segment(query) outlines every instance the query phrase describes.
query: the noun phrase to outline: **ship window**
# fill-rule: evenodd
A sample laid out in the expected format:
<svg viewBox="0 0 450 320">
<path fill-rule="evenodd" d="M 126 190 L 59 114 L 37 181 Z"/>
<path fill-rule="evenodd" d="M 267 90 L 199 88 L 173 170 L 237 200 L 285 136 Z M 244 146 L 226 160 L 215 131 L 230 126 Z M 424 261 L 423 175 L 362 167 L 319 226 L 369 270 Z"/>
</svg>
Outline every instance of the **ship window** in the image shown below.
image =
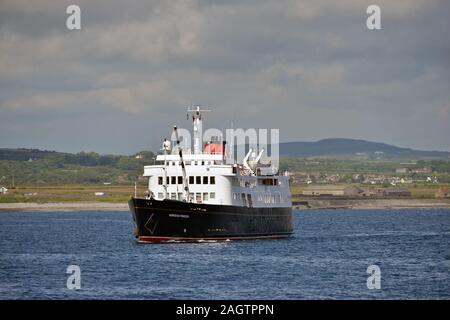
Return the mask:
<svg viewBox="0 0 450 320">
<path fill-rule="evenodd" d="M 158 185 L 162 185 L 163 183 L 163 177 L 158 177 Z"/>
<path fill-rule="evenodd" d="M 166 177 L 166 184 L 169 184 L 169 177 Z"/>
<path fill-rule="evenodd" d="M 175 186 L 176 182 L 177 177 L 176 176 L 172 176 L 171 179 L 171 184 L 174 184 Z"/>
<path fill-rule="evenodd" d="M 196 184 L 201 184 L 201 177 L 200 176 L 196 176 Z"/>
<path fill-rule="evenodd" d="M 182 184 L 183 182 L 182 176 L 178 176 L 178 184 Z"/>
<path fill-rule="evenodd" d="M 197 202 L 201 202 L 202 198 L 202 194 L 200 193 L 196 193 L 196 200 Z"/>
<path fill-rule="evenodd" d="M 247 206 L 245 205 L 247 205 L 246 199 L 246 197 L 245 193 L 241 193 L 241 197 L 243 205 Z"/>
<path fill-rule="evenodd" d="M 175 193 L 171 193 L 171 200 L 176 200 L 177 194 Z"/>
<path fill-rule="evenodd" d="M 159 191 L 158 196 L 159 199 L 163 199 L 163 194 L 164 193 L 160 192 Z"/>
<path fill-rule="evenodd" d="M 208 178 L 209 177 L 205 176 L 203 178 L 203 184 L 208 184 Z"/>
<path fill-rule="evenodd" d="M 194 176 L 189 176 L 189 184 L 194 184 Z"/>
<path fill-rule="evenodd" d="M 215 184 L 215 178 L 216 177 L 212 176 L 210 178 L 210 184 Z"/>
<path fill-rule="evenodd" d="M 211 192 L 210 195 L 210 199 L 215 199 L 215 192 Z"/>
<path fill-rule="evenodd" d="M 189 193 L 190 200 L 191 199 L 195 198 L 194 197 L 194 193 Z"/>
<path fill-rule="evenodd" d="M 203 161 L 202 160 L 201 165 L 204 165 L 206 163 Z"/>
<path fill-rule="evenodd" d="M 270 185 L 268 186 L 276 185 L 275 182 L 277 180 L 269 179 L 263 179 L 262 182 L 263 185 Z"/>
<path fill-rule="evenodd" d="M 203 192 L 203 201 L 208 201 L 209 199 L 209 195 L 206 191 L 204 194 Z"/>
<path fill-rule="evenodd" d="M 179 201 L 183 200 L 183 193 L 178 193 L 178 200 L 181 200 Z"/>
</svg>

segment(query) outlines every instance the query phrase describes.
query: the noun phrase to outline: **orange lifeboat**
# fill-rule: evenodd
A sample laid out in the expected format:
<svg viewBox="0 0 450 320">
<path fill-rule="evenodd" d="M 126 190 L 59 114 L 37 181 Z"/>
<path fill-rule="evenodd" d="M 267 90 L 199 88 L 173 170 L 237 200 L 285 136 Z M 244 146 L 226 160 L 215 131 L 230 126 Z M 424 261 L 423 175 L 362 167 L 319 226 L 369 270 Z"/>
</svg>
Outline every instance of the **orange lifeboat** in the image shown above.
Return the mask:
<svg viewBox="0 0 450 320">
<path fill-rule="evenodd" d="M 216 143 L 206 143 L 204 147 L 204 153 L 211 154 L 223 154 L 223 148 L 222 144 Z"/>
</svg>

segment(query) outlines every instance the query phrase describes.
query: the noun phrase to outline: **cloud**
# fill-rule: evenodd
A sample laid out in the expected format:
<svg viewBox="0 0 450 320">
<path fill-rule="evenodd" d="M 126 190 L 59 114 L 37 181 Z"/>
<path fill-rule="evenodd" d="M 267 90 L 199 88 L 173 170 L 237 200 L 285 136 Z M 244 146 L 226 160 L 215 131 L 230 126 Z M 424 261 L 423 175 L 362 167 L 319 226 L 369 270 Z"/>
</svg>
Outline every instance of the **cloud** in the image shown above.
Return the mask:
<svg viewBox="0 0 450 320">
<path fill-rule="evenodd" d="M 115 107 L 121 110 L 132 113 L 140 113 L 147 108 L 157 105 L 162 102 L 160 97 L 167 95 L 167 90 L 168 88 L 166 83 L 162 81 L 158 81 L 154 82 L 141 82 L 133 86 L 109 88 L 107 89 L 99 89 L 92 92 L 92 97 L 106 105 Z"/>
<path fill-rule="evenodd" d="M 158 149 L 161 136 L 176 122 L 183 124 L 184 108 L 191 103 L 210 105 L 215 111 L 207 116 L 209 125 L 221 128 L 232 123 L 244 127 L 278 127 L 283 140 L 312 140 L 332 136 L 370 139 L 422 148 L 449 149 L 450 124 L 449 120 L 450 55 L 449 22 L 450 6 L 446 0 L 425 0 L 378 1 L 382 11 L 382 31 L 368 31 L 365 26 L 366 8 L 373 1 L 345 0 L 336 2 L 288 0 L 214 1 L 209 0 L 163 1 L 78 0 L 82 13 L 82 31 L 70 31 L 65 28 L 66 8 L 72 1 L 52 1 L 0 0 L 0 146 L 36 146 L 73 151 L 83 148 L 105 152 L 133 152 L 142 147 Z M 53 132 L 63 130 L 60 140 Z M 119 135 L 116 128 L 122 128 L 123 134 Z M 149 137 L 140 142 L 136 137 Z"/>
<path fill-rule="evenodd" d="M 76 100 L 74 95 L 61 93 L 55 94 L 38 94 L 28 97 L 22 97 L 6 101 L 3 105 L 5 108 L 14 111 L 21 110 L 25 110 L 31 108 L 35 108 L 41 110 L 45 110 L 58 109 L 73 105 Z"/>
</svg>

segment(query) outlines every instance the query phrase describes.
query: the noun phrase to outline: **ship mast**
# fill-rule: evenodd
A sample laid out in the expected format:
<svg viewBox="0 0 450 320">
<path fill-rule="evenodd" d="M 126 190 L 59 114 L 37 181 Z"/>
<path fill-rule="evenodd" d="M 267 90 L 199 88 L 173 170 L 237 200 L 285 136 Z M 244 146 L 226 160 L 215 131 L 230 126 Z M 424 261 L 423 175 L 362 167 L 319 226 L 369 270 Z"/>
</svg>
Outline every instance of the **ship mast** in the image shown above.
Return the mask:
<svg viewBox="0 0 450 320">
<path fill-rule="evenodd" d="M 164 199 L 167 199 L 167 154 L 171 149 L 171 145 L 169 140 L 165 139 L 164 138 L 163 146 L 162 150 L 164 151 L 164 165 L 163 169 L 164 173 L 163 179 L 164 179 L 163 183 L 164 191 Z"/>
<path fill-rule="evenodd" d="M 202 126 L 202 117 L 201 112 L 208 112 L 212 110 L 201 110 L 199 105 L 198 107 L 197 105 L 196 109 L 189 109 L 187 110 L 188 114 L 192 112 L 193 126 L 193 130 L 194 138 L 193 136 L 194 144 L 194 154 L 199 154 L 203 152 L 203 144 L 202 137 L 203 139 Z"/>
</svg>

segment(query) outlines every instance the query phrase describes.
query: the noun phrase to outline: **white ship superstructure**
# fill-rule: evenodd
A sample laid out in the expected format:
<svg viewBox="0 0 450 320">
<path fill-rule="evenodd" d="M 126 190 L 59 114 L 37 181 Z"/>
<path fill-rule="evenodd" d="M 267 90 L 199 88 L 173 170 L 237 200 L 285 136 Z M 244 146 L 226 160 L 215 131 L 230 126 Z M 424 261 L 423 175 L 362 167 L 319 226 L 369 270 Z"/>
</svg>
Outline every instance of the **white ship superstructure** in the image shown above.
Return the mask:
<svg viewBox="0 0 450 320">
<path fill-rule="evenodd" d="M 211 204 L 253 207 L 291 207 L 289 176 L 287 172 L 283 174 L 277 174 L 277 169 L 260 162 L 264 149 L 257 153 L 250 149 L 241 164 L 226 164 L 227 145 L 218 139 L 208 142 L 202 146 L 199 137 L 202 133 L 202 112 L 198 106 L 196 110 L 187 110 L 193 113 L 194 135 L 193 141 L 194 147 L 192 153 L 190 147 L 182 150 L 182 161 L 179 154 L 180 147 L 175 143 L 164 142 L 163 147 L 164 154 L 158 155 L 156 160 L 159 164 L 144 166 L 144 176 L 149 178 L 148 188 L 151 194 L 157 201 L 166 199 L 193 202 L 203 204 Z M 181 162 L 184 161 L 185 175 L 183 173 Z M 189 192 L 184 192 L 186 184 Z"/>
</svg>

